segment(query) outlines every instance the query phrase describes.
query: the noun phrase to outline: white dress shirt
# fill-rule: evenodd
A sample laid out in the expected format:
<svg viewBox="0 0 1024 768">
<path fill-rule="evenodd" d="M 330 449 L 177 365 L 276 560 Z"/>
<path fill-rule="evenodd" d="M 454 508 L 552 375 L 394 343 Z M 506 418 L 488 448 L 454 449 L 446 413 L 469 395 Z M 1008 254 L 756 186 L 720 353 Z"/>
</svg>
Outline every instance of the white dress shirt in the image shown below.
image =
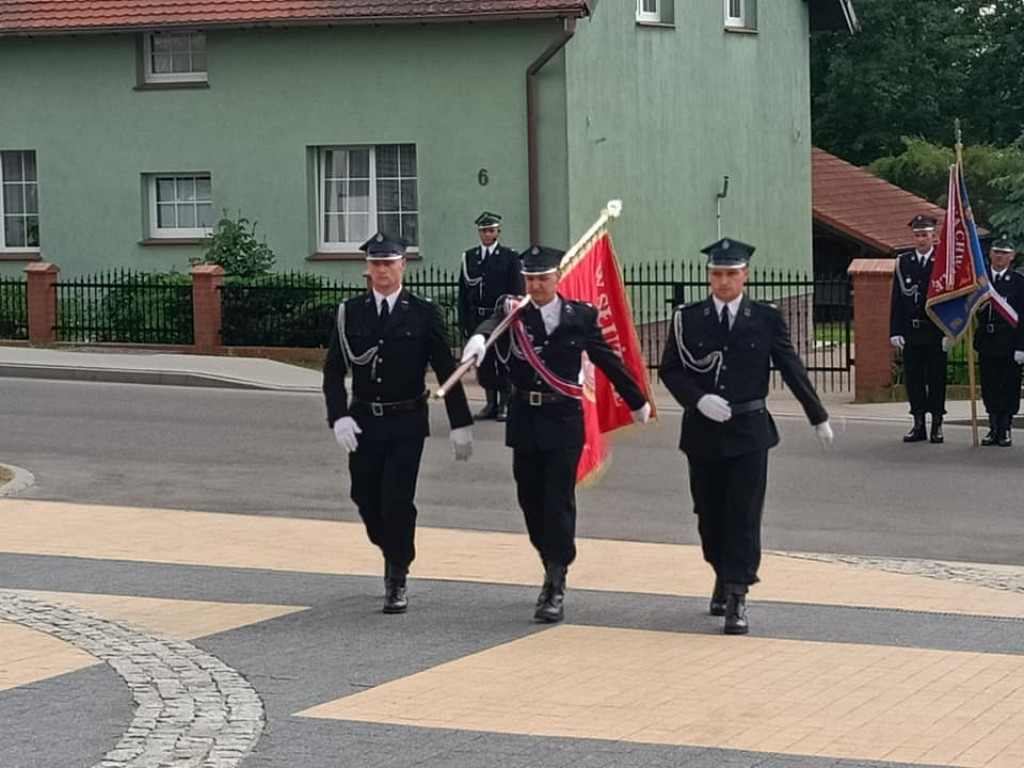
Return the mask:
<svg viewBox="0 0 1024 768">
<path fill-rule="evenodd" d="M 399 294 L 401 292 L 402 286 L 400 285 L 396 290 L 386 296 L 373 289 L 373 292 L 377 314 L 380 315 L 383 301 L 387 301 L 390 314 L 393 310 Z"/>
<path fill-rule="evenodd" d="M 538 307 L 535 303 L 531 302 L 534 306 L 538 308 L 545 326 L 545 331 L 549 336 L 557 328 L 560 322 L 560 318 L 562 302 L 560 298 L 556 295 L 554 299 L 543 306 Z"/>
<path fill-rule="evenodd" d="M 739 297 L 731 301 L 727 304 L 718 298 L 713 296 L 713 301 L 715 306 L 716 316 L 720 319 L 723 305 L 728 307 L 729 325 L 730 329 L 733 327 L 743 296 L 742 292 Z"/>
</svg>

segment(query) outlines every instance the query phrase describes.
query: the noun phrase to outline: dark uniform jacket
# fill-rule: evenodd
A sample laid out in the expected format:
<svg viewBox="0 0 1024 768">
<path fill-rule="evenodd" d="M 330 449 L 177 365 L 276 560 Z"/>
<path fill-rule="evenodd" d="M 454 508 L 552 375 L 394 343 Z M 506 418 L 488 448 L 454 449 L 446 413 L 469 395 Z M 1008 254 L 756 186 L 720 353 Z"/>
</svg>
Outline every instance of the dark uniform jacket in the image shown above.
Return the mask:
<svg viewBox="0 0 1024 768">
<path fill-rule="evenodd" d="M 1014 352 L 1018 350 L 1024 351 L 1024 322 L 1019 323 L 1016 330 L 993 308 L 991 301 L 977 313 L 974 346 L 978 354 L 1007 357 L 1012 357 Z M 999 281 L 993 280 L 991 269 L 989 269 L 989 279 L 993 288 L 1005 297 L 1020 319 L 1024 321 L 1024 274 L 1008 268 Z"/>
<path fill-rule="evenodd" d="M 828 417 L 790 340 L 787 326 L 780 310 L 772 304 L 755 302 L 744 296 L 728 336 L 721 327 L 712 298 L 676 309 L 660 368 L 661 378 L 673 396 L 685 408 L 679 446 L 689 456 L 702 459 L 716 459 L 738 456 L 772 447 L 779 442 L 778 432 L 770 414 L 763 405 L 747 413 L 735 414 L 725 423 L 713 422 L 697 410 L 697 403 L 705 394 L 716 394 L 733 404 L 762 400 L 768 395 L 771 363 L 779 370 L 785 382 L 799 401 L 812 425 L 824 422 Z M 683 345 L 676 343 L 679 331 L 682 335 Z"/>
<path fill-rule="evenodd" d="M 363 431 L 361 438 L 404 439 L 428 436 L 429 419 L 425 382 L 428 362 L 443 382 L 456 367 L 440 312 L 434 304 L 402 288 L 385 326 L 381 326 L 373 292 L 369 291 L 343 302 L 345 338 L 353 358 L 367 357 L 364 362 L 349 358 L 341 342 L 337 321 L 330 341 L 324 367 L 323 389 L 326 398 L 329 424 L 345 416 L 352 416 Z M 450 390 L 445 400 L 449 421 L 452 428 L 467 426 L 473 423 L 463 388 L 458 384 Z M 423 397 L 419 407 L 374 416 L 372 403 L 405 402 Z M 345 376 L 350 371 L 352 375 L 352 403 L 348 398 Z M 368 353 L 376 345 L 376 354 Z"/>
<path fill-rule="evenodd" d="M 591 305 L 559 296 L 562 302 L 559 326 L 548 336 L 539 310 L 531 302 L 520 313 L 532 345 L 547 368 L 561 379 L 576 384 L 579 380 L 582 352 L 586 352 L 591 362 L 606 374 L 616 390 L 634 411 L 646 403 L 646 397 L 631 377 L 620 357 L 608 344 L 599 327 L 597 309 Z M 583 444 L 584 437 L 581 402 L 572 398 L 536 407 L 522 401 L 516 392 L 554 393 L 527 361 L 510 352 L 511 328 L 496 344 L 503 360 L 507 356 L 505 369 L 513 390 L 506 428 L 506 445 L 519 450 L 554 450 Z M 501 301 L 495 315 L 475 330 L 488 336 L 505 315 L 505 302 Z"/>
<path fill-rule="evenodd" d="M 467 250 L 463 255 L 459 281 L 458 308 L 459 326 L 467 336 L 484 320 L 490 316 L 499 298 L 505 294 L 522 295 L 525 289 L 520 260 L 516 252 L 498 243 L 493 254 L 482 260 L 483 245 Z M 474 286 L 469 283 L 479 280 Z"/>
<path fill-rule="evenodd" d="M 890 337 L 903 336 L 907 345 L 930 344 L 941 344 L 943 333 L 926 314 L 925 307 L 934 259 L 934 251 L 922 267 L 915 251 L 905 252 L 897 255 L 892 289 L 890 319 Z"/>
</svg>

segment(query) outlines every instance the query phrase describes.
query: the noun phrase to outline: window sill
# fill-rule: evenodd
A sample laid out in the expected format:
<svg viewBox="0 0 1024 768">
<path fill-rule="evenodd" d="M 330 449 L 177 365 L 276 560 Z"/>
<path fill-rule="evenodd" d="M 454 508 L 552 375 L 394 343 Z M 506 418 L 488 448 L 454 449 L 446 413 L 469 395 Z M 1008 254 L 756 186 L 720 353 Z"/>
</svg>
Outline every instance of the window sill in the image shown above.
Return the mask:
<svg viewBox="0 0 1024 768">
<path fill-rule="evenodd" d="M 314 262 L 327 261 L 364 261 L 366 257 L 365 253 L 359 251 L 355 252 L 319 252 L 311 254 L 305 258 L 308 261 Z M 410 261 L 417 261 L 422 259 L 420 252 L 407 252 L 406 259 Z"/>
<path fill-rule="evenodd" d="M 209 89 L 209 81 L 182 81 L 180 82 L 149 82 L 139 83 L 132 89 L 136 91 L 155 91 L 166 90 L 189 89 Z"/>
<path fill-rule="evenodd" d="M 0 251 L 0 261 L 42 261 L 42 256 L 40 251 L 36 250 L 7 250 L 5 251 Z"/>
<path fill-rule="evenodd" d="M 172 246 L 195 245 L 201 245 L 205 243 L 205 238 L 148 238 L 138 241 L 138 244 L 144 246 Z"/>
<path fill-rule="evenodd" d="M 756 28 L 744 27 L 733 27 L 727 26 L 724 31 L 728 33 L 741 34 L 754 35 L 758 34 L 758 30 Z"/>
<path fill-rule="evenodd" d="M 667 29 L 675 29 L 676 25 L 671 22 L 664 22 L 641 20 L 636 20 L 636 26 L 643 27 Z"/>
</svg>

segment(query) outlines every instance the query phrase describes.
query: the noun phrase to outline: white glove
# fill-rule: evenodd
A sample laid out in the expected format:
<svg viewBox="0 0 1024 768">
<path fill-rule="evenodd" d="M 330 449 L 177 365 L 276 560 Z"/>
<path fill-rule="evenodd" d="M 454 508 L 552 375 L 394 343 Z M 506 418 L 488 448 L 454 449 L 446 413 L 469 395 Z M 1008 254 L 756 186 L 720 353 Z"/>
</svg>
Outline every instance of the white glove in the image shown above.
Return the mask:
<svg viewBox="0 0 1024 768">
<path fill-rule="evenodd" d="M 827 450 L 833 446 L 834 440 L 834 433 L 827 420 L 814 426 L 817 439 L 823 448 Z"/>
<path fill-rule="evenodd" d="M 941 347 L 943 352 L 947 352 L 949 344 L 949 338 L 944 335 L 941 341 Z"/>
<path fill-rule="evenodd" d="M 732 414 L 730 405 L 725 399 L 717 395 L 711 394 L 705 394 L 697 401 L 697 408 L 704 416 L 713 421 L 718 422 L 726 422 L 731 418 Z"/>
<path fill-rule="evenodd" d="M 1014 361 L 1019 365 L 1024 366 L 1024 351 L 1019 350 L 1014 352 Z"/>
<path fill-rule="evenodd" d="M 474 334 L 468 341 L 463 351 L 461 362 L 465 363 L 470 360 L 475 358 L 474 364 L 479 368 L 482 364 L 486 353 L 485 344 L 485 337 L 481 334 Z"/>
<path fill-rule="evenodd" d="M 890 342 L 891 346 L 898 350 L 903 350 L 905 346 L 905 338 L 901 335 L 899 336 L 894 336 L 890 337 Z"/>
<path fill-rule="evenodd" d="M 332 427 L 337 441 L 342 450 L 346 453 L 355 452 L 358 446 L 358 440 L 356 436 L 362 432 L 361 429 L 353 418 L 346 416 L 337 420 Z"/>
<path fill-rule="evenodd" d="M 473 453 L 473 440 L 471 427 L 466 426 L 452 429 L 450 435 L 453 451 L 456 461 L 467 461 Z"/>
<path fill-rule="evenodd" d="M 632 419 L 634 423 L 645 423 L 649 421 L 651 412 L 651 407 L 649 402 L 645 402 L 641 407 L 635 410 L 631 411 L 632 415 Z"/>
</svg>

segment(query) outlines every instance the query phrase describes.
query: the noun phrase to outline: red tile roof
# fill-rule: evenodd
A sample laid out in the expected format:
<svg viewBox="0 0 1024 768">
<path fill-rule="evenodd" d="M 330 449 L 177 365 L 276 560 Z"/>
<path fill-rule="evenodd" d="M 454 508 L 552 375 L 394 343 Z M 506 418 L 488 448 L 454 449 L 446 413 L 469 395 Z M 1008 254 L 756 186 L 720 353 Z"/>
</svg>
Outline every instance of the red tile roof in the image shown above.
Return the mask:
<svg viewBox="0 0 1024 768">
<path fill-rule="evenodd" d="M 283 24 L 364 23 L 368 22 L 527 18 L 587 15 L 597 0 L 378 0 L 371 2 L 364 0 L 180 0 L 176 3 L 165 0 L 0 0 L 0 34 L 29 34 L 153 28 Z"/>
<path fill-rule="evenodd" d="M 846 162 L 818 148 L 812 148 L 812 204 L 814 221 L 846 235 L 881 253 L 891 254 L 897 250 L 914 247 L 908 222 L 918 213 L 929 215 L 941 220 L 945 213 L 943 209 L 874 175 L 868 171 Z"/>
</svg>

